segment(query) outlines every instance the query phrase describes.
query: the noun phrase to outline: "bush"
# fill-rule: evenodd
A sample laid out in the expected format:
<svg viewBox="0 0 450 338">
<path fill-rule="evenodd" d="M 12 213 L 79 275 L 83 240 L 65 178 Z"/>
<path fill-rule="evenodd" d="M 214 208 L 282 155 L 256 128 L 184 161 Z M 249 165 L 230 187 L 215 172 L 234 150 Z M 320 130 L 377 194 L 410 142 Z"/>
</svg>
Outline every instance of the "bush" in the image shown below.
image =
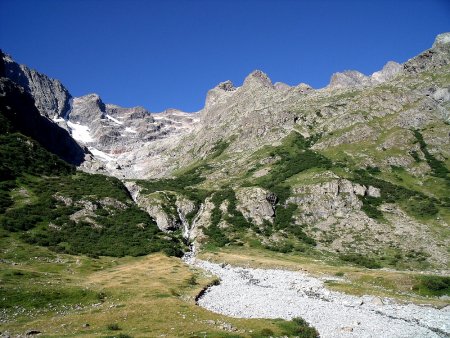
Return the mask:
<svg viewBox="0 0 450 338">
<path fill-rule="evenodd" d="M 450 277 L 440 276 L 433 276 L 420 276 L 417 283 L 413 286 L 413 290 L 423 295 L 430 296 L 441 296 L 445 295 L 450 296 Z"/>
<path fill-rule="evenodd" d="M 262 338 L 273 337 L 275 336 L 274 332 L 271 329 L 265 328 L 258 332 L 251 335 L 252 338 Z"/>
<path fill-rule="evenodd" d="M 116 323 L 111 323 L 107 325 L 107 329 L 110 330 L 115 331 L 120 330 L 120 328 L 118 324 Z"/>
<path fill-rule="evenodd" d="M 363 202 L 362 211 L 363 211 L 371 218 L 379 220 L 384 220 L 384 218 L 383 213 L 377 208 L 382 204 L 382 200 L 383 199 L 369 196 L 359 196 L 360 200 Z"/>
<path fill-rule="evenodd" d="M 301 338 L 318 338 L 319 334 L 317 330 L 309 325 L 304 319 L 300 318 L 294 318 L 290 321 L 285 323 L 281 323 L 280 325 L 284 330 L 282 334 L 288 336 L 293 336 Z"/>
<path fill-rule="evenodd" d="M 338 257 L 343 261 L 348 262 L 361 266 L 371 269 L 376 269 L 381 268 L 381 265 L 375 261 L 375 260 L 360 254 L 342 254 Z"/>
<path fill-rule="evenodd" d="M 24 174 L 39 175 L 67 175 L 75 172 L 75 168 L 44 149 L 39 143 L 19 133 L 11 133 L 9 134 L 0 135 L 0 180 L 12 179 L 23 176 Z"/>
<path fill-rule="evenodd" d="M 115 178 L 99 175 L 91 175 L 79 172 L 76 176 L 45 177 L 40 179 L 32 178 L 20 178 L 20 184 L 31 190 L 36 199 L 34 203 L 6 210 L 0 217 L 0 226 L 8 231 L 21 232 L 22 239 L 31 244 L 46 246 L 55 251 L 73 254 L 83 254 L 97 257 L 101 255 L 112 256 L 139 256 L 158 251 L 162 251 L 169 255 L 181 257 L 183 253 L 181 241 L 174 237 L 168 240 L 166 235 L 158 229 L 153 219 L 144 211 L 135 206 L 122 183 Z M 71 215 L 83 207 L 75 203 L 80 200 L 88 200 L 97 205 L 96 216 L 91 218 L 101 227 L 95 228 L 89 223 L 80 222 L 76 223 L 70 219 Z M 113 198 L 124 203 L 126 207 L 112 210 L 101 206 L 97 201 L 105 197 Z M 57 193 L 73 200 L 73 204 L 68 206 L 54 198 Z M 53 224 L 59 229 L 48 227 L 49 222 Z"/>
</svg>

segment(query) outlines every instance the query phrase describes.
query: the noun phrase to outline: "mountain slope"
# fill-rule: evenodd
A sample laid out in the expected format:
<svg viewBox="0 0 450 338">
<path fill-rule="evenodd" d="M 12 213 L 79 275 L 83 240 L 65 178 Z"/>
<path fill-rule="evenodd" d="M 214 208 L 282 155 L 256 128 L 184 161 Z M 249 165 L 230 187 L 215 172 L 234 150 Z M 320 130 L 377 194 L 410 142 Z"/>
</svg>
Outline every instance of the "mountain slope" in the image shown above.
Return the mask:
<svg viewBox="0 0 450 338">
<path fill-rule="evenodd" d="M 198 113 L 200 122 L 172 149 L 173 157 L 161 165 L 175 176 L 174 180 L 147 182 L 137 181 L 138 188 L 129 182 L 137 199 L 159 222 L 162 229 L 183 227 L 186 235 L 199 244 L 220 246 L 227 245 L 261 246 L 283 252 L 325 252 L 336 255 L 345 261 L 371 266 L 389 266 L 399 268 L 448 268 L 449 226 L 450 221 L 449 172 L 450 44 L 439 36 L 433 48 L 406 62 L 402 67 L 388 63 L 384 70 L 363 81 L 342 81 L 316 91 L 303 84 L 291 88 L 273 84 L 264 73 L 257 71 L 248 76 L 242 87 L 236 88 L 228 81 L 209 91 L 204 109 Z M 198 196 L 207 198 L 199 201 Z"/>
<path fill-rule="evenodd" d="M 450 221 L 449 176 L 450 43 L 447 32 L 437 37 L 433 47 L 403 64 L 388 62 L 382 70 L 369 76 L 353 71 L 333 74 L 329 86 L 316 90 L 305 84 L 291 87 L 281 83 L 273 84 L 267 75 L 260 71 L 252 72 L 239 88 L 227 80 L 208 92 L 204 108 L 199 113 L 189 114 L 174 110 L 153 114 L 140 107 L 125 108 L 103 103 L 100 97 L 94 94 L 74 99 L 70 111 L 54 120 L 91 151 L 80 169 L 90 172 L 108 173 L 124 180 L 135 202 L 156 220 L 158 227 L 165 232 L 182 232 L 187 240 L 206 247 L 230 245 L 253 246 L 284 252 L 322 253 L 338 257 L 344 261 L 375 267 L 388 266 L 399 268 L 448 268 L 449 225 Z"/>
<path fill-rule="evenodd" d="M 157 251 L 163 251 L 172 255 L 181 255 L 182 242 L 175 236 L 167 235 L 160 231 L 149 215 L 136 206 L 125 187 L 117 178 L 77 172 L 75 168 L 48 151 L 45 146 L 63 158 L 70 153 L 64 146 L 63 140 L 68 140 L 79 147 L 66 132 L 38 113 L 30 96 L 8 79 L 0 78 L 0 85 L 0 220 L 0 233 L 2 238 L 13 237 L 29 243 L 50 247 L 53 251 L 75 254 L 122 256 L 129 255 L 138 256 Z M 60 148 L 53 149 L 53 144 Z"/>
</svg>

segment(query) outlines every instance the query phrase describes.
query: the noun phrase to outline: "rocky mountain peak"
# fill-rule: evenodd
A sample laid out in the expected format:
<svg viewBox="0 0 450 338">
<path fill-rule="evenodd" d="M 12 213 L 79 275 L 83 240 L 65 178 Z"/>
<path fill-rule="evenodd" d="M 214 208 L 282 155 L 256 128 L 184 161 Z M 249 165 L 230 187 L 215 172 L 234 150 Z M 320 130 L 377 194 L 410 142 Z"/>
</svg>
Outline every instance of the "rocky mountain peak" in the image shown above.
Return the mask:
<svg viewBox="0 0 450 338">
<path fill-rule="evenodd" d="M 368 84 L 370 82 L 370 78 L 362 73 L 358 71 L 352 70 L 342 72 L 334 73 L 331 78 L 330 85 L 329 83 L 328 88 L 339 88 L 354 87 Z"/>
<path fill-rule="evenodd" d="M 434 48 L 441 45 L 450 44 L 450 32 L 445 32 L 447 33 L 444 33 L 437 35 L 434 42 L 432 47 Z"/>
<path fill-rule="evenodd" d="M 268 77 L 269 76 L 260 70 L 255 70 L 246 77 L 243 84 L 243 87 L 248 87 L 256 85 L 259 86 L 259 85 L 263 85 L 264 87 L 273 88 L 272 80 Z"/>
<path fill-rule="evenodd" d="M 0 51 L 0 75 L 8 78 L 25 89 L 25 91 L 32 95 L 35 101 L 35 105 L 38 109 L 41 115 L 51 118 L 58 117 L 62 117 L 66 115 L 70 108 L 70 104 L 71 96 L 68 90 L 63 86 L 61 82 L 55 79 L 52 79 L 45 75 L 15 62 L 10 56 Z"/>
<path fill-rule="evenodd" d="M 105 117 L 106 109 L 105 105 L 98 94 L 89 94 L 84 96 L 73 98 L 72 109 L 69 114 L 70 121 L 75 123 L 79 123 L 84 125 L 92 123 L 94 120 Z"/>
<path fill-rule="evenodd" d="M 385 65 L 382 70 L 373 73 L 371 77 L 371 79 L 375 82 L 383 82 L 391 79 L 403 69 L 403 66 L 398 63 L 393 61 L 388 61 Z"/>
<path fill-rule="evenodd" d="M 232 91 L 236 90 L 236 89 L 233 84 L 230 80 L 226 80 L 228 81 L 222 82 L 216 87 L 225 91 Z"/>
<path fill-rule="evenodd" d="M 301 93 L 305 93 L 310 91 L 314 89 L 309 85 L 305 83 L 301 83 L 296 86 L 296 87 Z"/>
<path fill-rule="evenodd" d="M 274 84 L 274 88 L 277 90 L 283 90 L 281 91 L 287 90 L 291 88 L 288 84 L 281 82 L 277 82 Z"/>
<path fill-rule="evenodd" d="M 203 109 L 207 109 L 219 102 L 223 102 L 225 100 L 235 92 L 236 88 L 233 83 L 229 80 L 228 80 L 218 84 L 217 86 L 212 89 L 208 91 L 205 102 L 205 108 Z"/>
</svg>

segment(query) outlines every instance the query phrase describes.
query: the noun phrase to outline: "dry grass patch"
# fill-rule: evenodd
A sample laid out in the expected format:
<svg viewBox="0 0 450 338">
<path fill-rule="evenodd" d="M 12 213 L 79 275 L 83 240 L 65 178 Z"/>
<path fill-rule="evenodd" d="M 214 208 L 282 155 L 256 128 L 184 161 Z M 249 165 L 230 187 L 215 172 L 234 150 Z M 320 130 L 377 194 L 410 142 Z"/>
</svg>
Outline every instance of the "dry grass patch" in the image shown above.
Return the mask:
<svg viewBox="0 0 450 338">
<path fill-rule="evenodd" d="M 281 321 L 272 320 L 257 320 L 237 319 L 215 314 L 195 305 L 195 297 L 214 277 L 204 275 L 203 271 L 193 270 L 178 259 L 159 254 L 136 258 L 126 257 L 120 259 L 104 257 L 93 259 L 86 257 L 54 254 L 44 249 L 15 243 L 9 243 L 14 244 L 21 256 L 19 265 L 0 263 L 0 269 L 7 268 L 13 272 L 17 269 L 36 274 L 42 291 L 55 286 L 68 289 L 73 288 L 85 290 L 99 297 L 72 308 L 60 307 L 54 310 L 45 308 L 32 311 L 32 316 L 22 315 L 1 318 L 1 332 L 8 332 L 12 334 L 23 334 L 29 330 L 38 330 L 42 332 L 41 337 L 105 337 L 109 336 L 156 337 L 249 337 L 255 332 L 259 332 L 264 329 L 271 329 L 276 335 L 282 332 Z M 18 287 L 23 290 L 31 287 L 24 279 L 17 279 Z M 9 250 L 3 246 L 2 257 Z"/>
</svg>

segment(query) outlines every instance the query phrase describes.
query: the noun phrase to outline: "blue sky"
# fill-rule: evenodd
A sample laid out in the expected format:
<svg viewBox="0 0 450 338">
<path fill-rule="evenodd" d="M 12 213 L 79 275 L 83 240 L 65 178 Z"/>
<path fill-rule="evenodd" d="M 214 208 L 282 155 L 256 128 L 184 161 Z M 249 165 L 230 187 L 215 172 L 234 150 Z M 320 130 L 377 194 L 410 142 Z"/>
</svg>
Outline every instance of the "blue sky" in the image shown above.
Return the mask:
<svg viewBox="0 0 450 338">
<path fill-rule="evenodd" d="M 280 81 L 292 85 L 304 82 L 318 88 L 326 86 L 333 72 L 354 69 L 369 74 L 379 69 L 389 60 L 403 62 L 431 46 L 436 35 L 441 32 L 450 31 L 450 0 L 378 0 L 374 1 L 358 0 L 349 1 L 327 0 L 294 1 L 286 0 L 229 0 L 225 1 L 203 0 L 90 0 L 0 0 L 0 48 L 12 55 L 14 59 L 61 81 L 75 97 L 93 92 L 99 93 L 105 102 L 128 106 L 142 105 L 154 113 L 172 107 L 188 111 L 197 111 L 203 107 L 206 92 L 220 82 L 230 80 L 239 86 L 251 71 L 260 69 L 267 73 L 273 82 Z"/>
</svg>

